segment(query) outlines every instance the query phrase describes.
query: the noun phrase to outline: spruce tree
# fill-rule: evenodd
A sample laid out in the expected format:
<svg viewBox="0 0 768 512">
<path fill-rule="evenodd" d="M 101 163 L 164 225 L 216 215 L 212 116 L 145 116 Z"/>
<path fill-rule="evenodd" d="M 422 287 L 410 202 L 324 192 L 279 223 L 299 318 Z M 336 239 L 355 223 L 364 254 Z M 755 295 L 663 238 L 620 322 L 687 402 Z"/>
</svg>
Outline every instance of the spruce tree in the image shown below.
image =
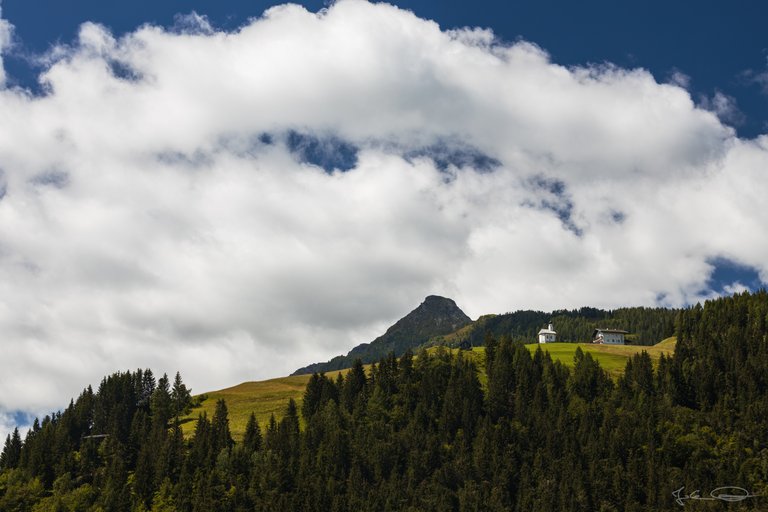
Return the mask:
<svg viewBox="0 0 768 512">
<path fill-rule="evenodd" d="M 218 454 L 222 450 L 230 450 L 234 443 L 232 439 L 229 427 L 228 411 L 226 403 L 223 399 L 219 399 L 216 403 L 215 411 L 211 421 L 211 453 L 214 461 Z"/>
<path fill-rule="evenodd" d="M 18 428 L 14 428 L 13 433 L 7 436 L 2 454 L 0 454 L 0 469 L 13 469 L 18 467 L 21 457 L 22 443 Z"/>
<path fill-rule="evenodd" d="M 355 404 L 360 396 L 366 394 L 367 383 L 367 379 L 362 361 L 359 358 L 354 361 L 353 366 L 345 376 L 343 386 L 341 390 L 341 401 L 346 410 L 351 412 Z"/>
<path fill-rule="evenodd" d="M 253 412 L 252 412 L 249 417 L 246 427 L 243 442 L 246 452 L 250 454 L 260 449 L 262 441 L 262 437 L 259 425 Z"/>
<path fill-rule="evenodd" d="M 188 411 L 191 404 L 191 393 L 190 391 L 183 382 L 179 372 L 177 370 L 175 377 L 173 386 L 171 391 L 172 411 L 172 415 L 177 417 L 184 414 Z"/>
<path fill-rule="evenodd" d="M 323 384 L 321 380 L 325 378 L 324 374 L 319 374 L 314 372 L 307 383 L 303 397 L 301 413 L 303 418 L 308 422 L 321 406 L 322 390 Z"/>
<path fill-rule="evenodd" d="M 165 373 L 158 381 L 157 386 L 151 396 L 150 404 L 152 415 L 152 420 L 153 426 L 158 426 L 164 429 L 172 416 L 172 403 L 168 378 Z"/>
</svg>

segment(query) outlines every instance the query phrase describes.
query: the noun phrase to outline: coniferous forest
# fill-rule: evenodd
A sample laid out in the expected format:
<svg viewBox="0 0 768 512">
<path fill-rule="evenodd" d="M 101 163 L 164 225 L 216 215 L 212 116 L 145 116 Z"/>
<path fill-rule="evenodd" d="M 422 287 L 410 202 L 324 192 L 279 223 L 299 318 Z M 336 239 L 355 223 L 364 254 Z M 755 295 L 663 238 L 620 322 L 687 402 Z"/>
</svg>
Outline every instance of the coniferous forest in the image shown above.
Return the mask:
<svg viewBox="0 0 768 512">
<path fill-rule="evenodd" d="M 638 307 L 630 308 L 621 308 L 611 311 L 587 307 L 574 310 L 557 310 L 550 313 L 528 310 L 522 310 L 484 318 L 482 328 L 470 331 L 465 338 L 471 345 L 478 346 L 483 345 L 485 336 L 490 333 L 498 337 L 503 336 L 522 343 L 530 343 L 537 339 L 537 331 L 549 323 L 553 323 L 557 332 L 557 340 L 561 342 L 590 342 L 595 328 L 615 328 L 629 331 L 628 340 L 637 345 L 652 345 L 675 334 L 675 320 L 679 311 L 675 309 Z"/>
<path fill-rule="evenodd" d="M 38 421 L 23 439 L 16 432 L 6 440 L 0 460 L 0 511 L 270 511 L 293 510 L 352 511 L 638 511 L 681 510 L 672 493 L 678 490 L 684 510 L 768 510 L 768 294 L 763 291 L 710 301 L 678 312 L 676 353 L 654 364 L 645 352 L 631 358 L 620 380 L 614 382 L 589 355 L 578 351 L 572 370 L 541 352 L 532 355 L 515 339 L 487 337 L 484 382 L 470 358 L 443 350 L 385 357 L 367 373 L 359 362 L 344 376 L 332 380 L 321 374 L 312 375 L 300 408 L 291 401 L 282 417 L 260 427 L 252 417 L 242 442 L 234 443 L 228 425 L 226 402 L 220 401 L 212 418 L 200 417 L 193 438 L 184 439 L 176 418 L 191 406 L 191 395 L 178 374 L 173 384 L 165 376 L 156 380 L 150 370 L 114 374 L 104 379 L 96 391 L 88 388 L 62 412 Z M 693 499 L 721 486 L 737 486 L 755 495 L 734 503 Z"/>
</svg>

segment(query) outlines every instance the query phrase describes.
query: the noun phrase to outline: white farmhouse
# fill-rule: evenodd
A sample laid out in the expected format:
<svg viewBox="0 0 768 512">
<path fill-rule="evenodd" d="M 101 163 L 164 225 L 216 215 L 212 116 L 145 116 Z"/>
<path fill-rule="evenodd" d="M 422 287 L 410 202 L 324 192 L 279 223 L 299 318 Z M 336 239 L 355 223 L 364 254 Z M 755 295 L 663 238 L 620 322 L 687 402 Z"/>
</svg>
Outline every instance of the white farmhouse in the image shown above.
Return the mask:
<svg viewBox="0 0 768 512">
<path fill-rule="evenodd" d="M 553 324 L 549 324 L 547 329 L 541 329 L 538 334 L 538 343 L 552 343 L 556 341 L 556 332 L 553 328 Z"/>
<path fill-rule="evenodd" d="M 593 343 L 623 345 L 625 344 L 625 335 L 629 333 L 623 330 L 611 329 L 596 329 L 593 333 L 592 337 L 593 339 Z"/>
</svg>

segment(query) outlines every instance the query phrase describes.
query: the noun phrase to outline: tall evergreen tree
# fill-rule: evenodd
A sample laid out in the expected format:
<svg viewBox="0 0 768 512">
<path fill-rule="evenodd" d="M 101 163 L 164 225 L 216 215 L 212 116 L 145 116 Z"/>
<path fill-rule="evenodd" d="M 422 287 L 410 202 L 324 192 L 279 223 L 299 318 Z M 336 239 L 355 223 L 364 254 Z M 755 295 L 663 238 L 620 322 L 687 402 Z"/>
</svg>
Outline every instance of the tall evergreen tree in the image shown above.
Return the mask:
<svg viewBox="0 0 768 512">
<path fill-rule="evenodd" d="M 234 443 L 230 432 L 228 414 L 226 403 L 222 398 L 216 401 L 216 408 L 211 423 L 211 455 L 215 458 L 221 450 L 230 450 Z"/>
<path fill-rule="evenodd" d="M 352 368 L 347 373 L 344 379 L 343 387 L 341 390 L 341 400 L 347 411 L 351 412 L 355 404 L 360 397 L 365 395 L 367 387 L 367 379 L 361 359 L 356 359 L 353 364 Z"/>
<path fill-rule="evenodd" d="M 180 374 L 177 370 L 171 392 L 172 411 L 172 415 L 177 417 L 184 414 L 188 411 L 191 404 L 191 392 L 183 382 Z"/>
<path fill-rule="evenodd" d="M 259 425 L 253 412 L 249 416 L 244 435 L 243 444 L 248 454 L 252 453 L 259 450 L 261 447 L 262 441 L 262 437 Z"/>
<path fill-rule="evenodd" d="M 160 428 L 165 428 L 173 414 L 173 404 L 170 391 L 169 379 L 165 373 L 158 381 L 156 389 L 152 392 L 150 403 L 153 425 L 156 425 Z"/>
<path fill-rule="evenodd" d="M 13 433 L 8 435 L 6 439 L 2 453 L 0 456 L 0 469 L 13 469 L 19 466 L 21 455 L 22 443 L 18 428 L 14 428 Z"/>
</svg>

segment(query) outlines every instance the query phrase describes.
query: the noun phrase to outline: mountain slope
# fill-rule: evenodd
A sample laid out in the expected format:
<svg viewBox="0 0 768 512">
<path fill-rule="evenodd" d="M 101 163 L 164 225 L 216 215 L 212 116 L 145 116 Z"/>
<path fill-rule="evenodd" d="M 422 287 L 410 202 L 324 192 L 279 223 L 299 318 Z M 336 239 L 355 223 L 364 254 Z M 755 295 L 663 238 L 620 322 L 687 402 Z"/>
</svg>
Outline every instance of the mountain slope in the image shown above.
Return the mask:
<svg viewBox="0 0 768 512">
<path fill-rule="evenodd" d="M 205 412 L 209 418 L 213 416 L 217 400 L 222 399 L 226 400 L 229 411 L 230 426 L 233 437 L 238 441 L 242 440 L 249 415 L 253 412 L 264 430 L 272 413 L 278 420 L 284 415 L 289 398 L 295 400 L 301 406 L 306 385 L 311 375 L 303 374 L 264 381 L 243 383 L 229 388 L 205 393 L 202 398 L 200 407 L 192 410 L 186 417 L 182 418 L 182 426 L 185 437 L 192 438 L 199 413 Z M 674 353 L 676 341 L 674 337 L 665 340 L 653 346 L 636 346 L 630 345 L 614 346 L 591 344 L 560 343 L 546 344 L 530 344 L 525 347 L 533 354 L 539 348 L 549 353 L 554 360 L 558 360 L 571 369 L 574 365 L 574 356 L 577 348 L 592 355 L 607 372 L 615 379 L 623 374 L 627 361 L 632 356 L 642 351 L 647 351 L 655 364 L 663 353 L 669 357 Z M 477 366 L 479 380 L 485 386 L 487 379 L 485 371 L 485 347 L 474 347 L 471 351 L 463 352 L 463 357 L 473 360 Z M 339 372 L 344 374 L 346 370 L 327 372 L 328 377 L 335 380 Z M 431 347 L 428 351 L 438 350 Z"/>
<path fill-rule="evenodd" d="M 391 326 L 385 333 L 370 343 L 361 344 L 354 348 L 345 356 L 338 356 L 325 363 L 315 363 L 295 371 L 292 375 L 296 375 L 337 370 L 351 367 L 354 360 L 359 358 L 365 363 L 374 362 L 391 352 L 398 356 L 402 355 L 406 350 L 418 347 L 426 342 L 431 338 L 452 333 L 473 322 L 456 304 L 453 300 L 446 298 L 432 295 L 425 298 L 424 302 L 414 310 Z"/>
</svg>

